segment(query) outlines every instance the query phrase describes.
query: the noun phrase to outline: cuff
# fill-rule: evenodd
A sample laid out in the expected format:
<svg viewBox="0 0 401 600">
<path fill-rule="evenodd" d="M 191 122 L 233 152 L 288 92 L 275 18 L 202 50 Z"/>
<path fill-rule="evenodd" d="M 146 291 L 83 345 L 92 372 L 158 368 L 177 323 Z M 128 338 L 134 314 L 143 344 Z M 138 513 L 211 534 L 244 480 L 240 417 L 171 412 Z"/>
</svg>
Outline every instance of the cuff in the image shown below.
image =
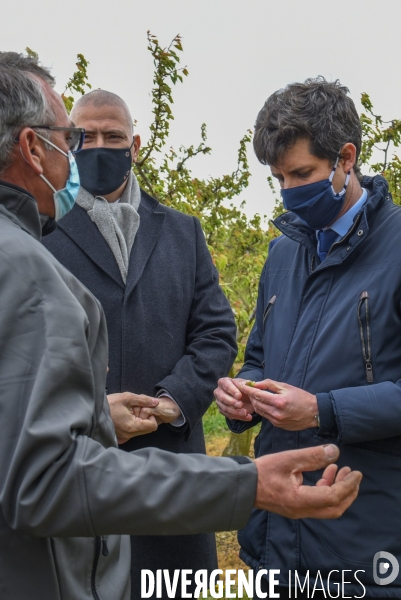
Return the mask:
<svg viewBox="0 0 401 600">
<path fill-rule="evenodd" d="M 320 427 L 318 431 L 318 435 L 324 437 L 332 437 L 338 435 L 338 428 L 334 409 L 330 394 L 328 393 L 317 393 L 316 396 L 318 405 L 318 409 L 320 422 Z"/>
<path fill-rule="evenodd" d="M 256 466 L 252 460 L 248 458 L 244 463 L 243 459 L 248 457 L 241 457 L 240 461 L 238 457 L 227 457 L 227 460 L 234 460 L 238 465 L 236 495 L 235 503 L 228 530 L 238 530 L 243 528 L 247 523 L 251 514 L 255 502 L 258 477 Z"/>
<path fill-rule="evenodd" d="M 174 421 L 169 424 L 174 427 L 179 427 L 183 426 L 186 422 L 186 420 L 180 408 L 181 415 Z M 162 397 L 160 396 L 165 396 L 171 399 L 178 407 L 178 403 L 172 397 L 165 389 L 162 389 L 157 392 L 156 397 L 157 398 Z"/>
</svg>

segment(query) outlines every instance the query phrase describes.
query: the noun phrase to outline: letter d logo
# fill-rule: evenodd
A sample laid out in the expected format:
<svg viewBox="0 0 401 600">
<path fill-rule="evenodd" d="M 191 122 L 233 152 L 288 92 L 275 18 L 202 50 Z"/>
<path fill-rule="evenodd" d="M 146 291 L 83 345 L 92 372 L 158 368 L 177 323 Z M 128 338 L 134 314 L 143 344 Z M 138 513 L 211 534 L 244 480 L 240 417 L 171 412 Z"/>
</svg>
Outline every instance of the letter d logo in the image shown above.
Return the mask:
<svg viewBox="0 0 401 600">
<path fill-rule="evenodd" d="M 374 554 L 373 565 L 373 577 L 376 584 L 381 585 L 387 585 L 393 582 L 397 577 L 399 573 L 399 565 L 398 561 L 394 555 L 388 552 L 381 551 Z M 379 574 L 382 575 L 388 572 L 391 563 L 392 568 L 392 572 L 386 577 L 380 577 Z M 382 559 L 390 562 L 377 562 Z"/>
</svg>

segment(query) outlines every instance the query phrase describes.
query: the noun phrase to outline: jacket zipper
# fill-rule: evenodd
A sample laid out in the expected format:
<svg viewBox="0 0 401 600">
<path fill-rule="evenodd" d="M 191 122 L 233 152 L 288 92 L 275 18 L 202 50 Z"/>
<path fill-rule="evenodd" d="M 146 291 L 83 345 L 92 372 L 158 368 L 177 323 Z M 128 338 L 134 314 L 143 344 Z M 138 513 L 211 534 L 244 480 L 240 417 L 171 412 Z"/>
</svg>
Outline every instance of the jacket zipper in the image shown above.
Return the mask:
<svg viewBox="0 0 401 600">
<path fill-rule="evenodd" d="M 263 328 L 265 325 L 266 320 L 274 305 L 276 300 L 276 295 L 273 295 L 269 300 L 264 311 L 263 316 Z"/>
<path fill-rule="evenodd" d="M 370 322 L 369 299 L 369 295 L 367 291 L 363 291 L 360 295 L 357 312 L 360 334 L 361 343 L 363 359 L 365 364 L 366 378 L 368 383 L 373 383 L 374 379 L 371 352 L 371 337 Z M 362 320 L 362 307 L 365 306 L 366 336 L 365 340 L 365 331 Z"/>
<path fill-rule="evenodd" d="M 99 560 L 101 550 L 103 556 L 107 557 L 109 554 L 106 538 L 105 536 L 95 536 L 95 553 L 93 565 L 92 569 L 91 582 L 92 594 L 95 600 L 100 600 L 99 596 L 96 589 L 96 581 L 95 583 L 96 576 L 96 572 Z"/>
<path fill-rule="evenodd" d="M 96 572 L 99 560 L 101 548 L 101 539 L 98 535 L 95 538 L 95 552 L 92 570 L 91 579 L 91 584 L 92 594 L 95 600 L 100 600 L 99 596 L 96 589 L 96 584 L 95 580 L 96 576 Z"/>
</svg>

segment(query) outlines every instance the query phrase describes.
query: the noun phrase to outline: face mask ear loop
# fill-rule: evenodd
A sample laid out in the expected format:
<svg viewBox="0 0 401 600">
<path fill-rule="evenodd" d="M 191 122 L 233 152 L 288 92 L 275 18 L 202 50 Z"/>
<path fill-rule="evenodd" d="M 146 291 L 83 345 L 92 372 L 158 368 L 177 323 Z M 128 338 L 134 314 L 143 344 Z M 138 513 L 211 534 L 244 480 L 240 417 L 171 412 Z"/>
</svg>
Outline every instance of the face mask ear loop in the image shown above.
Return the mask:
<svg viewBox="0 0 401 600">
<path fill-rule="evenodd" d="M 39 174 L 39 175 L 45 182 L 50 188 L 51 190 L 52 188 L 53 193 L 56 193 L 56 190 L 52 185 L 43 175 L 44 174 Z M 20 146 L 20 152 L 23 159 L 29 164 L 22 152 L 22 148 Z"/>
<path fill-rule="evenodd" d="M 338 193 L 336 193 L 333 187 L 333 185 L 331 185 L 332 192 L 334 197 L 339 198 L 343 196 L 346 192 L 349 183 L 351 171 L 349 171 L 346 176 L 345 182 L 343 187 L 341 191 Z M 339 155 L 336 160 L 329 178 L 330 183 L 332 183 L 333 178 L 339 162 L 340 156 L 341 155 Z"/>
<path fill-rule="evenodd" d="M 54 193 L 58 192 L 57 191 L 49 181 L 45 178 L 43 174 L 39 174 L 40 178 L 48 185 L 53 192 Z"/>
</svg>

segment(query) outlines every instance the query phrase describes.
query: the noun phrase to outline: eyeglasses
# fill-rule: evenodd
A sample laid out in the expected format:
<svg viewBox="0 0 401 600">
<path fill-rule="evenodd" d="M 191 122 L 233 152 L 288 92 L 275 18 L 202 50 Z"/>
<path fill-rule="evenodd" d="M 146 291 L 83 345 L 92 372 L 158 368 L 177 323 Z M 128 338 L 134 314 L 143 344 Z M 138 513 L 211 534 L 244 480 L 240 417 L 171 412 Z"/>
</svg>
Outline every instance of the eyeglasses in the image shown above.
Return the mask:
<svg viewBox="0 0 401 600">
<path fill-rule="evenodd" d="M 82 149 L 85 137 L 85 129 L 76 127 L 63 127 L 53 126 L 40 125 L 36 126 L 28 126 L 32 129 L 45 129 L 53 131 L 66 131 L 70 133 L 70 137 L 66 137 L 66 141 L 69 147 L 69 150 L 73 152 L 78 152 Z"/>
</svg>

